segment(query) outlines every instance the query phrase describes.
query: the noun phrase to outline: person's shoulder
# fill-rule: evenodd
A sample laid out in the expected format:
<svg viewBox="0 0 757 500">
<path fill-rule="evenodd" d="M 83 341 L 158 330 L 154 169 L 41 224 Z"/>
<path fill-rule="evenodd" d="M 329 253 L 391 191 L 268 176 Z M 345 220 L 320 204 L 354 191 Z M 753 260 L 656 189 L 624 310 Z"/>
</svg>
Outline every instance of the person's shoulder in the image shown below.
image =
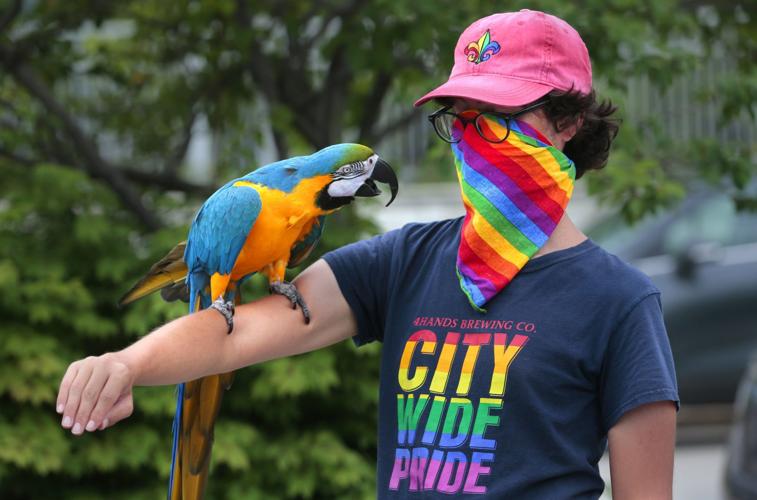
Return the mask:
<svg viewBox="0 0 757 500">
<path fill-rule="evenodd" d="M 462 218 L 457 218 L 428 222 L 417 222 L 409 223 L 381 235 L 375 243 L 383 254 L 390 254 L 397 270 L 403 270 L 409 268 L 417 269 L 423 263 L 443 258 L 451 252 L 454 252 L 459 242 L 458 236 L 460 231 Z"/>
<path fill-rule="evenodd" d="M 651 303 L 659 300 L 659 290 L 647 275 L 619 257 L 609 252 L 591 240 L 587 240 L 573 251 L 579 254 L 555 266 L 551 283 L 556 287 L 568 288 L 566 292 L 571 294 L 571 305 L 580 304 L 580 314 L 594 318 L 596 325 L 606 325 L 607 331 L 611 331 L 642 303 Z M 645 302 L 646 298 L 653 302 Z"/>
<path fill-rule="evenodd" d="M 584 264 L 588 267 L 596 287 L 603 292 L 627 300 L 639 299 L 651 294 L 659 294 L 659 290 L 647 275 L 629 263 L 592 241 L 593 250 Z"/>
<path fill-rule="evenodd" d="M 344 257 L 348 258 L 357 257 L 362 258 L 384 256 L 390 256 L 398 265 L 402 261 L 424 253 L 431 249 L 438 249 L 456 242 L 454 236 L 458 233 L 461 218 L 421 223 L 408 223 L 398 228 L 343 246 L 324 255 L 328 262 Z"/>
<path fill-rule="evenodd" d="M 459 231 L 461 218 L 452 218 L 443 220 L 428 222 L 413 222 L 405 224 L 401 227 L 385 233 L 385 237 L 401 242 L 417 243 L 424 242 L 433 242 L 437 240 L 445 240 L 449 239 L 450 235 L 456 235 Z"/>
</svg>

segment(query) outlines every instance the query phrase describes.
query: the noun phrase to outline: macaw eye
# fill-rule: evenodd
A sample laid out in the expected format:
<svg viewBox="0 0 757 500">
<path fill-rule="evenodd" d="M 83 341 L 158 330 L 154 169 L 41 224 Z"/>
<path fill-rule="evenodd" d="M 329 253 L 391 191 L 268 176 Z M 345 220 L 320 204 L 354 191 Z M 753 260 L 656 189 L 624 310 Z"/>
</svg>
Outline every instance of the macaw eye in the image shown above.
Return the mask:
<svg viewBox="0 0 757 500">
<path fill-rule="evenodd" d="M 365 170 L 364 162 L 353 162 L 349 164 L 341 166 L 333 175 L 335 177 L 345 179 L 354 178 L 364 174 Z"/>
</svg>

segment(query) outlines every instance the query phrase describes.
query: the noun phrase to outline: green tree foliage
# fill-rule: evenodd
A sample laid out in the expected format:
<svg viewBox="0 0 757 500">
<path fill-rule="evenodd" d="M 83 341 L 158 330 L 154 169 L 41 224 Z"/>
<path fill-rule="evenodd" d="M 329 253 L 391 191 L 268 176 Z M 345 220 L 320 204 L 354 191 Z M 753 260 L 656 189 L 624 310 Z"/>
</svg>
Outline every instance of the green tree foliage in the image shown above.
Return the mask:
<svg viewBox="0 0 757 500">
<path fill-rule="evenodd" d="M 160 230 L 144 241 L 132 215 L 120 207 L 115 195 L 100 182 L 90 180 L 84 173 L 51 164 L 39 164 L 28 170 L 4 164 L 0 172 L 2 208 L 0 217 L 0 316 L 4 319 L 0 328 L 0 490 L 3 498 L 157 498 L 164 494 L 170 461 L 171 423 L 175 400 L 173 388 L 138 388 L 135 392 L 136 412 L 127 422 L 105 432 L 74 438 L 62 428 L 53 407 L 61 374 L 72 360 L 121 348 L 156 326 L 185 312 L 184 305 L 165 305 L 156 295 L 119 311 L 115 305 L 125 286 L 183 234 L 185 228 Z M 375 348 L 357 352 L 347 343 L 332 348 L 239 371 L 225 402 L 218 428 L 209 498 L 367 498 L 372 495 L 375 451 L 375 399 L 378 379 Z M 349 213 L 331 227 L 328 248 L 346 243 L 352 234 L 337 229 L 351 222 Z M 164 201 L 162 209 L 175 210 L 175 202 Z M 247 293 L 259 293 L 254 286 Z"/>
<path fill-rule="evenodd" d="M 3 498 L 95 498 L 99 487 L 107 486 L 107 478 L 117 473 L 125 491 L 158 493 L 157 474 L 164 474 L 167 441 L 159 431 L 170 418 L 169 389 L 145 390 L 139 396 L 143 404 L 134 424 L 112 433 L 75 440 L 60 430 L 60 417 L 53 411 L 59 378 L 71 360 L 113 349 L 128 343 L 154 324 L 179 313 L 156 301 L 147 301 L 128 311 L 118 311 L 114 304 L 123 285 L 145 262 L 135 256 L 134 238 L 138 238 L 133 217 L 119 207 L 112 192 L 79 171 L 42 163 L 29 170 L 5 163 L 0 171 L 1 199 L 4 206 L 0 213 L 0 281 L 4 290 L 0 298 L 0 409 L 0 488 Z M 155 235 L 156 240 L 179 237 L 179 233 Z M 144 259 L 148 249 L 140 248 Z"/>
<path fill-rule="evenodd" d="M 145 269 L 184 236 L 194 209 L 220 182 L 253 168 L 262 156 L 260 145 L 269 134 L 280 158 L 344 140 L 358 140 L 374 146 L 418 117 L 409 102 L 447 76 L 457 35 L 469 22 L 492 11 L 490 1 L 406 2 L 395 0 L 274 1 L 216 0 L 32 1 L 0 0 L 0 287 L 0 498 L 158 498 L 166 491 L 174 401 L 173 388 L 136 388 L 134 416 L 112 429 L 75 439 L 61 428 L 53 406 L 58 383 L 67 365 L 75 359 L 121 348 L 185 309 L 151 297 L 120 311 L 115 306 L 118 297 Z M 356 350 L 349 342 L 328 349 L 241 370 L 225 399 L 216 434 L 208 498 L 370 498 L 374 479 L 378 347 Z M 629 79 L 644 74 L 660 89 L 701 62 L 708 53 L 679 41 L 716 42 L 739 63 L 735 72 L 700 90 L 701 100 L 718 98 L 723 123 L 742 112 L 753 113 L 755 104 L 754 23 L 743 4 L 628 0 L 540 1 L 499 4 L 500 9 L 540 8 L 564 17 L 580 31 L 590 48 L 599 92 L 623 104 Z M 744 188 L 754 174 L 752 146 L 704 140 L 678 145 L 651 123 L 625 124 L 609 169 L 589 178 L 591 190 L 633 219 L 681 197 L 692 177 L 719 183 L 725 178 L 743 207 L 755 205 Z M 203 180 L 191 175 L 185 158 L 194 132 L 204 119 L 217 141 L 217 161 Z M 317 255 L 377 229 L 347 209 L 330 218 Z M 438 178 L 449 153 L 440 146 L 430 149 L 424 168 Z M 259 281 L 245 289 L 246 300 L 265 292 Z M 378 151 L 393 164 L 396 151 Z M 402 113 L 386 113 L 401 104 Z"/>
</svg>

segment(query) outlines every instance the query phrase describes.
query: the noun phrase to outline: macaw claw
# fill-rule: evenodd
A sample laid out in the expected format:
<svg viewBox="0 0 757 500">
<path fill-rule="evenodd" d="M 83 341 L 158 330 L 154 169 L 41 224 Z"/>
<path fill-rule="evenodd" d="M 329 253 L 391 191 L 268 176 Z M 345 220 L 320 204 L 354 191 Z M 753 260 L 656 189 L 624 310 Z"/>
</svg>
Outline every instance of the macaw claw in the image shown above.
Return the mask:
<svg viewBox="0 0 757 500">
<path fill-rule="evenodd" d="M 293 284 L 285 281 L 277 281 L 271 283 L 269 287 L 270 292 L 273 293 L 285 296 L 291 301 L 293 309 L 296 309 L 298 304 L 300 306 L 304 316 L 306 325 L 310 323 L 310 312 L 301 295 Z"/>
<path fill-rule="evenodd" d="M 210 306 L 210 308 L 217 310 L 225 319 L 228 326 L 227 334 L 231 333 L 233 329 L 233 318 L 235 310 L 234 307 L 234 303 L 231 301 L 225 302 L 223 296 L 219 296 Z"/>
</svg>

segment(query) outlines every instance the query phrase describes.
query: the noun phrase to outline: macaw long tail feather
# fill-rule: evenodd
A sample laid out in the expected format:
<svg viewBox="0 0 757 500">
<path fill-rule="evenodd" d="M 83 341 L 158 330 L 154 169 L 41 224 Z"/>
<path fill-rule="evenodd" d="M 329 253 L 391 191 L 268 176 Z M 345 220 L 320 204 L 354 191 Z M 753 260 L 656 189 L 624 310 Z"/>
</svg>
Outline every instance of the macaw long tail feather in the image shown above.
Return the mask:
<svg viewBox="0 0 757 500">
<path fill-rule="evenodd" d="M 173 427 L 172 463 L 168 494 L 168 500 L 200 500 L 203 496 L 209 469 L 213 439 L 214 425 L 218 415 L 224 391 L 229 389 L 233 380 L 234 372 L 208 376 L 179 385 L 177 395 L 177 407 Z M 209 296 L 202 294 L 192 294 L 192 304 L 199 301 L 204 309 L 210 303 Z M 239 302 L 239 294 L 235 299 Z"/>
<path fill-rule="evenodd" d="M 180 429 L 182 410 L 182 404 L 184 396 L 185 383 L 177 385 L 177 402 L 174 420 L 172 426 L 172 434 L 173 438 L 172 447 L 172 464 L 170 473 L 169 486 L 167 497 L 168 500 L 172 500 L 172 491 L 180 490 L 175 483 L 175 480 L 180 476 L 174 473 L 179 469 L 177 459 L 178 461 L 178 453 Z"/>
<path fill-rule="evenodd" d="M 230 386 L 233 380 L 233 372 L 209 376 L 180 385 L 179 396 L 182 398 L 174 422 L 174 447 L 172 459 L 172 470 L 169 491 L 169 500 L 198 500 L 202 498 L 207 479 L 212 449 L 214 425 L 219 412 L 223 394 Z"/>
</svg>

